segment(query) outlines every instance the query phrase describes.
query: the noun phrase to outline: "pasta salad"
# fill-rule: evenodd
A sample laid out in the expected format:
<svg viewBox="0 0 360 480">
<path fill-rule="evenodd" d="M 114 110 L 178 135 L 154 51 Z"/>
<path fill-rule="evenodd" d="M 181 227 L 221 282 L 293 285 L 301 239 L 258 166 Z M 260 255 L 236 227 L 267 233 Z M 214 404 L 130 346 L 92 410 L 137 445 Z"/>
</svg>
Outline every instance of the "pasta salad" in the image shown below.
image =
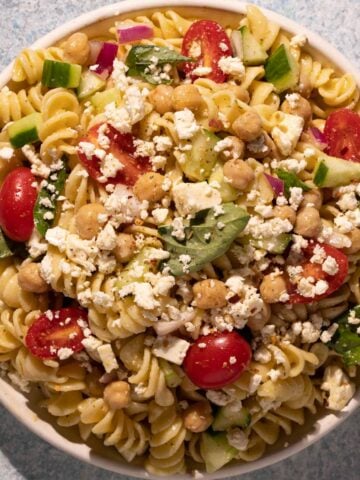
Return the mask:
<svg viewBox="0 0 360 480">
<path fill-rule="evenodd" d="M 140 457 L 148 473 L 167 476 L 188 471 L 216 471 L 233 460 L 249 462 L 260 458 L 271 444 L 279 443 L 320 410 L 341 411 L 355 394 L 360 353 L 360 134 L 359 89 L 352 75 L 320 62 L 309 53 L 305 35 L 290 36 L 267 18 L 257 7 L 249 5 L 245 15 L 233 15 L 230 23 L 206 8 L 201 17 L 169 10 L 114 20 L 111 27 L 96 35 L 80 31 L 47 49 L 24 50 L 14 62 L 11 82 L 0 90 L 0 374 L 26 393 L 37 387 L 42 395 L 41 404 L 62 427 L 77 427 L 84 443 L 96 436 L 108 447 L 115 448 L 128 463 Z"/>
</svg>

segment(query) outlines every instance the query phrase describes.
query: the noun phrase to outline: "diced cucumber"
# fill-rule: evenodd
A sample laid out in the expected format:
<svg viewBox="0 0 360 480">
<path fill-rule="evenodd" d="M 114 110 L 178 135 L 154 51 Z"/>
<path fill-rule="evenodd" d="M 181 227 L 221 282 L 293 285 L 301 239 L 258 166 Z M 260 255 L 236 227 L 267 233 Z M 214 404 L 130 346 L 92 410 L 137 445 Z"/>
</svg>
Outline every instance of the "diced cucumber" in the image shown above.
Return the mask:
<svg viewBox="0 0 360 480">
<path fill-rule="evenodd" d="M 45 60 L 43 67 L 42 78 L 42 84 L 50 88 L 55 88 L 59 87 L 68 88 L 76 88 L 79 86 L 81 78 L 81 73 L 82 69 L 81 65 L 62 62 L 50 60 Z"/>
<path fill-rule="evenodd" d="M 182 377 L 178 374 L 173 366 L 169 364 L 166 360 L 159 358 L 158 359 L 158 360 L 160 367 L 164 374 L 165 378 L 166 385 L 170 388 L 175 388 L 180 385 L 182 381 Z"/>
<path fill-rule="evenodd" d="M 254 247 L 260 249 L 264 249 L 270 253 L 277 254 L 281 254 L 285 251 L 291 240 L 291 234 L 281 233 L 277 237 L 262 239 L 251 237 L 243 237 L 245 243 L 248 243 Z"/>
<path fill-rule="evenodd" d="M 116 88 L 112 88 L 104 91 L 95 93 L 90 99 L 91 103 L 94 107 L 98 113 L 102 113 L 107 105 L 114 102 L 116 105 L 120 105 L 121 97 L 120 92 Z"/>
<path fill-rule="evenodd" d="M 347 160 L 322 154 L 319 158 L 315 167 L 313 176 L 313 180 L 316 185 L 320 187 L 335 187 L 348 184 L 355 181 L 360 181 L 360 163 L 354 162 Z"/>
<path fill-rule="evenodd" d="M 223 168 L 224 167 L 220 164 L 215 165 L 211 174 L 208 181 L 210 185 L 211 185 L 218 190 L 221 196 L 223 202 L 231 202 L 235 200 L 238 196 L 239 192 L 228 183 L 224 179 Z"/>
<path fill-rule="evenodd" d="M 233 411 L 231 406 L 227 405 L 220 408 L 217 413 L 213 422 L 212 427 L 214 431 L 224 431 L 232 427 L 238 426 L 244 428 L 248 427 L 251 421 L 251 416 L 247 408 L 242 408 L 238 411 Z"/>
<path fill-rule="evenodd" d="M 242 36 L 243 54 L 243 63 L 246 65 L 259 65 L 264 63 L 268 57 L 267 53 L 264 49 L 252 34 L 247 26 L 242 26 L 240 30 Z"/>
<path fill-rule="evenodd" d="M 298 64 L 286 46 L 282 44 L 276 50 L 268 59 L 265 64 L 265 78 L 274 85 L 278 92 L 282 92 L 288 89 L 295 87 L 298 81 L 299 75 L 299 66 Z"/>
<path fill-rule="evenodd" d="M 15 148 L 20 148 L 25 145 L 31 143 L 35 142 L 39 140 L 39 129 L 42 123 L 42 115 L 39 113 L 34 113 L 14 122 L 10 125 L 8 129 L 9 137 L 11 145 Z"/>
<path fill-rule="evenodd" d="M 131 283 L 144 281 L 144 275 L 148 273 L 154 269 L 157 265 L 158 261 L 154 260 L 154 255 L 156 259 L 157 248 L 149 247 L 144 247 L 126 266 L 123 271 L 120 272 L 118 281 L 117 282 L 117 288 L 121 289 L 125 286 Z M 136 271 L 138 266 L 143 267 L 142 274 L 141 276 L 138 276 Z"/>
<path fill-rule="evenodd" d="M 205 463 L 207 472 L 212 473 L 218 470 L 233 459 L 238 453 L 236 449 L 229 445 L 226 435 L 226 433 L 211 433 L 207 432 L 202 434 L 200 445 L 200 451 Z"/>
<path fill-rule="evenodd" d="M 187 160 L 182 164 L 180 166 L 184 173 L 190 180 L 199 181 L 206 180 L 210 175 L 214 165 L 216 163 L 218 154 L 214 150 L 214 148 L 219 139 L 215 134 L 207 130 L 204 129 L 195 135 L 192 141 L 192 147 L 191 151 L 187 153 Z"/>
<path fill-rule="evenodd" d="M 79 99 L 83 99 L 88 97 L 94 94 L 106 86 L 106 82 L 97 75 L 91 71 L 87 70 L 81 74 L 80 84 L 77 89 L 77 95 Z"/>
</svg>

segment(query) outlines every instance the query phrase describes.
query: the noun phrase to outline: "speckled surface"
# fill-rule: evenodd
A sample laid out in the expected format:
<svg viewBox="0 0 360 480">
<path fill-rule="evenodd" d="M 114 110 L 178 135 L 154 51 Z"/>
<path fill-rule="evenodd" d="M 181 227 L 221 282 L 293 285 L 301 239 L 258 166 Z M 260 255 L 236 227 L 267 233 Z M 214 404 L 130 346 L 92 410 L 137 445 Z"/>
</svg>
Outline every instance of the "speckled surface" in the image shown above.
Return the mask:
<svg viewBox="0 0 360 480">
<path fill-rule="evenodd" d="M 0 406 L 0 480 L 66 480 L 104 480 L 127 479 L 118 475 L 109 473 L 82 463 L 51 447 L 28 431 Z M 360 480 L 360 457 L 358 451 L 360 443 L 360 411 L 357 411 L 352 417 L 324 439 L 306 450 L 285 461 L 268 468 L 242 476 L 242 480 L 286 480 L 290 478 L 294 480 Z M 55 0 L 0 0 L 0 69 L 4 67 L 21 49 L 52 29 L 79 14 L 109 3 L 105 0 Z M 253 0 L 253 2 L 283 14 L 314 30 L 332 43 L 360 68 L 360 0 Z"/>
</svg>

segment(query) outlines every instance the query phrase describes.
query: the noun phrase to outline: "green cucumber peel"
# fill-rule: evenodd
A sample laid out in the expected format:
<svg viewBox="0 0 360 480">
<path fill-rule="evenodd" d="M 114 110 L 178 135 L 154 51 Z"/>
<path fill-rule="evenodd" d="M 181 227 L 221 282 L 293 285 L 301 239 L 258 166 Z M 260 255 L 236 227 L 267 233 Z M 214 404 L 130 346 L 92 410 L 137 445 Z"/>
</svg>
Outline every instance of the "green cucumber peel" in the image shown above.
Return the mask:
<svg viewBox="0 0 360 480">
<path fill-rule="evenodd" d="M 13 256 L 13 253 L 1 229 L 0 230 L 0 259 L 9 258 L 7 257 Z"/>
<path fill-rule="evenodd" d="M 275 172 L 280 179 L 284 182 L 285 193 L 288 198 L 290 195 L 290 189 L 294 187 L 298 187 L 300 188 L 304 191 L 309 191 L 311 188 L 306 184 L 299 179 L 295 174 L 282 169 L 277 169 Z"/>
<path fill-rule="evenodd" d="M 314 178 L 314 182 L 316 185 L 321 187 L 323 184 L 327 176 L 328 170 L 329 170 L 327 166 L 325 165 L 324 161 L 321 161 L 316 170 L 316 172 Z"/>
<path fill-rule="evenodd" d="M 355 311 L 355 317 L 360 319 L 360 305 L 358 305 L 341 316 L 334 321 L 339 325 L 337 330 L 328 346 L 342 356 L 345 364 L 348 367 L 356 365 L 360 365 L 360 335 L 356 332 L 358 325 L 349 324 L 348 320 L 351 312 Z"/>
<path fill-rule="evenodd" d="M 128 68 L 127 75 L 134 77 L 140 77 L 152 84 L 167 83 L 171 83 L 171 80 L 165 78 L 163 79 L 159 78 L 159 71 L 156 75 L 152 72 L 150 67 L 155 64 L 154 59 L 156 59 L 156 71 L 161 70 L 167 64 L 175 65 L 179 63 L 193 61 L 192 58 L 184 56 L 175 51 L 165 47 L 161 47 L 150 45 L 134 45 L 129 52 L 126 59 L 126 64 Z"/>
<path fill-rule="evenodd" d="M 47 231 L 53 224 L 55 216 L 58 199 L 64 187 L 67 176 L 66 156 L 61 159 L 62 165 L 60 169 L 51 172 L 47 181 L 47 184 L 39 191 L 36 203 L 34 209 L 34 221 L 36 228 L 40 235 L 44 237 Z"/>
<path fill-rule="evenodd" d="M 222 205 L 224 213 L 215 216 L 214 209 L 206 209 L 198 212 L 185 229 L 185 240 L 179 241 L 172 236 L 173 226 L 161 226 L 158 230 L 162 238 L 166 244 L 166 248 L 170 254 L 169 259 L 162 263 L 162 267 L 168 267 L 173 275 L 177 276 L 189 272 L 195 272 L 200 270 L 208 263 L 222 255 L 227 251 L 239 233 L 244 230 L 250 217 L 245 210 L 233 203 L 226 203 Z M 181 255 L 190 256 L 191 260 L 184 265 L 184 260 Z"/>
</svg>

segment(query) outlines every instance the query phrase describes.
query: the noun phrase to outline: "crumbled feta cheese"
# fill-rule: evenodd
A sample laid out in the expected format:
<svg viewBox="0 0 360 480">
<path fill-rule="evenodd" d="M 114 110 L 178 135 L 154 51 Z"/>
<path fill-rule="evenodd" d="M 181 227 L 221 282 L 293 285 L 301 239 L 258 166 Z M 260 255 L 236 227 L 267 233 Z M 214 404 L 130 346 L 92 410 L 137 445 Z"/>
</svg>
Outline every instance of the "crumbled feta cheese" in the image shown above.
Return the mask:
<svg viewBox="0 0 360 480">
<path fill-rule="evenodd" d="M 152 215 L 157 225 L 160 225 L 164 223 L 169 213 L 169 209 L 167 208 L 157 208 L 152 211 Z"/>
<path fill-rule="evenodd" d="M 232 402 L 232 397 L 226 393 L 222 391 L 218 390 L 207 390 L 206 395 L 207 398 L 214 404 L 218 406 L 223 406 L 227 405 Z"/>
<path fill-rule="evenodd" d="M 272 357 L 270 351 L 265 347 L 260 347 L 259 349 L 255 351 L 254 355 L 254 359 L 260 363 L 263 364 L 270 362 Z"/>
<path fill-rule="evenodd" d="M 299 106 L 300 96 L 298 93 L 292 93 L 290 94 L 286 94 L 285 98 L 288 102 L 291 109 L 295 109 Z"/>
<path fill-rule="evenodd" d="M 44 178 L 48 178 L 50 174 L 50 167 L 44 164 L 41 159 L 37 154 L 34 147 L 31 145 L 25 145 L 20 149 L 31 165 L 31 172 L 36 176 Z"/>
<path fill-rule="evenodd" d="M 116 57 L 113 63 L 113 70 L 111 76 L 114 82 L 117 89 L 121 92 L 125 92 L 128 86 L 128 78 L 126 75 L 128 68 L 125 64 L 124 62 L 117 58 Z"/>
<path fill-rule="evenodd" d="M 307 41 L 307 39 L 306 35 L 302 34 L 297 34 L 299 35 L 296 35 L 291 38 L 290 45 L 292 47 L 297 47 L 299 48 L 304 47 Z"/>
<path fill-rule="evenodd" d="M 200 182 L 196 183 L 179 183 L 173 187 L 172 192 L 176 207 L 181 216 L 192 215 L 201 210 L 213 207 L 220 205 L 222 201 L 220 193 L 206 182 Z"/>
<path fill-rule="evenodd" d="M 249 440 L 245 433 L 239 428 L 233 428 L 228 432 L 227 433 L 227 439 L 230 445 L 239 451 L 246 451 L 246 450 L 248 446 Z"/>
<path fill-rule="evenodd" d="M 314 326 L 312 322 L 307 321 L 303 323 L 302 330 L 302 342 L 305 343 L 315 343 L 319 338 L 321 333 L 319 329 Z"/>
<path fill-rule="evenodd" d="M 337 274 L 339 270 L 339 266 L 337 262 L 334 257 L 328 256 L 325 260 L 322 265 L 322 270 L 326 273 L 333 276 Z"/>
<path fill-rule="evenodd" d="M 355 393 L 355 386 L 349 379 L 343 370 L 338 365 L 330 365 L 325 368 L 324 379 L 320 389 L 330 393 L 327 400 L 327 408 L 337 411 L 341 411 L 348 403 Z"/>
<path fill-rule="evenodd" d="M 271 135 L 273 139 L 280 151 L 284 155 L 290 155 L 295 148 L 297 144 L 303 129 L 304 123 L 303 118 L 295 115 L 288 114 L 281 112 L 276 112 L 274 115 L 274 121 L 275 125 L 271 131 Z"/>
<path fill-rule="evenodd" d="M 158 357 L 166 360 L 170 362 L 178 365 L 182 364 L 188 350 L 191 344 L 185 340 L 170 335 L 165 337 L 159 337 L 156 339 L 152 349 L 153 354 Z"/>
<path fill-rule="evenodd" d="M 199 125 L 197 125 L 195 117 L 192 111 L 188 109 L 183 109 L 185 110 L 178 111 L 174 113 L 174 123 L 175 129 L 177 134 L 181 140 L 191 139 L 200 129 Z"/>
<path fill-rule="evenodd" d="M 122 288 L 119 292 L 119 297 L 124 297 L 128 295 L 133 294 L 135 303 L 140 307 L 146 310 L 152 310 L 159 306 L 159 302 L 155 298 L 153 288 L 151 284 L 147 282 L 134 282 L 129 284 Z"/>
<path fill-rule="evenodd" d="M 101 250 L 105 250 L 110 251 L 114 249 L 116 247 L 117 243 L 117 236 L 115 231 L 113 227 L 109 221 L 103 229 L 102 229 L 98 235 L 96 242 L 97 247 Z"/>
<path fill-rule="evenodd" d="M 223 58 L 222 56 L 218 62 L 218 65 L 222 71 L 226 74 L 228 74 L 238 78 L 242 78 L 244 76 L 245 72 L 245 68 L 243 63 L 240 59 L 239 57 L 224 56 Z"/>
<path fill-rule="evenodd" d="M 210 74 L 212 72 L 212 68 L 210 67 L 199 66 L 192 70 L 192 75 L 194 75 L 200 77 L 206 76 Z"/>
<path fill-rule="evenodd" d="M 333 323 L 328 330 L 323 331 L 321 334 L 320 339 L 323 343 L 327 343 L 330 342 L 331 339 L 337 330 L 338 329 L 338 325 L 337 323 Z"/>
<path fill-rule="evenodd" d="M 299 187 L 290 187 L 290 192 L 289 203 L 294 210 L 296 211 L 299 207 L 303 199 L 303 192 L 301 188 Z"/>
<path fill-rule="evenodd" d="M 103 343 L 103 342 L 95 337 L 91 335 L 82 340 L 82 342 L 81 342 L 89 356 L 94 360 L 101 363 L 101 359 L 97 349 L 104 344 Z"/>
<path fill-rule="evenodd" d="M 11 147 L 6 146 L 1 148 L 0 149 L 0 158 L 1 160 L 10 161 L 13 156 L 15 152 L 15 150 Z"/>
<path fill-rule="evenodd" d="M 181 254 L 179 257 L 179 261 L 183 266 L 183 272 L 185 273 L 189 273 L 189 266 L 192 260 L 191 256 L 187 254 Z"/>
<path fill-rule="evenodd" d="M 97 350 L 98 353 L 105 370 L 108 374 L 114 370 L 118 370 L 119 366 L 112 348 L 110 344 L 105 344 L 98 347 Z"/>
<path fill-rule="evenodd" d="M 71 348 L 63 347 L 57 351 L 57 355 L 60 360 L 65 360 L 69 358 L 73 355 L 74 352 Z"/>
<path fill-rule="evenodd" d="M 173 228 L 171 234 L 175 238 L 180 241 L 185 239 L 185 226 L 183 222 L 183 218 L 181 217 L 175 217 L 172 222 L 171 225 Z"/>
</svg>

